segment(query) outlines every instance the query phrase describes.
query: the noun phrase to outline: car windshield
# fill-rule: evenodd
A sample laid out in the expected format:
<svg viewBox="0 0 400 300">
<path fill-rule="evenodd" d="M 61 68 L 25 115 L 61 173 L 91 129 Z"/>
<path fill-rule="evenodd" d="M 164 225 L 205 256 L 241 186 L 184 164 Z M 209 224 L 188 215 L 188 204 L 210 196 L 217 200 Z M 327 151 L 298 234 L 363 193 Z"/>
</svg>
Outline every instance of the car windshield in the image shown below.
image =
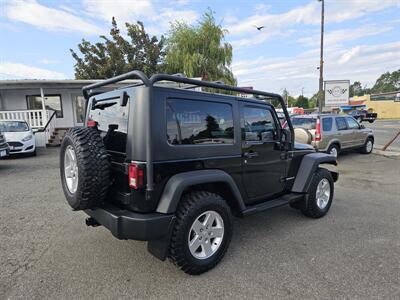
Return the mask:
<svg viewBox="0 0 400 300">
<path fill-rule="evenodd" d="M 25 121 L 0 121 L 0 131 L 3 132 L 22 132 L 27 131 L 30 129 Z"/>
<path fill-rule="evenodd" d="M 300 118 L 296 117 L 291 119 L 293 127 L 295 128 L 314 129 L 316 128 L 316 119 L 312 118 Z"/>
</svg>

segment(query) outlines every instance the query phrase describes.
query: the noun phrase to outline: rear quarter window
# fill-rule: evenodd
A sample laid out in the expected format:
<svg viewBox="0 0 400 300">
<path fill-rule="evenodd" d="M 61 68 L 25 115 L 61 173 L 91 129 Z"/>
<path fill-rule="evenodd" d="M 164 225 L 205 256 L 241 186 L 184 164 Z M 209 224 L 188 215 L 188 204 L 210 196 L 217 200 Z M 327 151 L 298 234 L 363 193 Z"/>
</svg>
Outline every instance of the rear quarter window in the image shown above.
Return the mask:
<svg viewBox="0 0 400 300">
<path fill-rule="evenodd" d="M 233 112 L 231 105 L 225 103 L 221 103 L 205 101 L 178 99 L 171 99 L 167 101 L 166 108 L 167 130 L 167 139 L 168 143 L 173 145 L 214 144 L 234 144 Z"/>
<path fill-rule="evenodd" d="M 322 123 L 323 131 L 327 132 L 332 130 L 333 119 L 330 117 L 326 118 L 322 118 Z"/>
</svg>

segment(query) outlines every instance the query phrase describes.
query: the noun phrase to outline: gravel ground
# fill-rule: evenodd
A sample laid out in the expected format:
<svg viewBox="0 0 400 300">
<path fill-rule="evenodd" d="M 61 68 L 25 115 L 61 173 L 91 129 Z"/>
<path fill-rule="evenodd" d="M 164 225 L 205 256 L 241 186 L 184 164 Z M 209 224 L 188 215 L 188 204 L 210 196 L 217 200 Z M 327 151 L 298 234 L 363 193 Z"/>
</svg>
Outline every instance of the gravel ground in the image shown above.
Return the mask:
<svg viewBox="0 0 400 300">
<path fill-rule="evenodd" d="M 0 160 L 0 299 L 80 299 L 85 298 L 108 299 L 124 298 L 155 299 L 223 298 L 230 299 L 255 298 L 326 299 L 338 298 L 383 299 L 400 299 L 400 159 L 353 153 L 344 154 L 339 160 L 340 179 L 336 186 L 335 198 L 330 213 L 322 219 L 310 220 L 287 206 L 242 219 L 236 219 L 234 223 L 234 234 L 231 245 L 224 260 L 213 270 L 200 276 L 189 276 L 178 270 L 171 263 L 159 261 L 148 253 L 144 242 L 116 240 L 104 227 L 90 228 L 84 225 L 85 213 L 71 211 L 65 201 L 59 181 L 58 147 L 39 151 L 37 158 L 23 158 Z"/>
</svg>

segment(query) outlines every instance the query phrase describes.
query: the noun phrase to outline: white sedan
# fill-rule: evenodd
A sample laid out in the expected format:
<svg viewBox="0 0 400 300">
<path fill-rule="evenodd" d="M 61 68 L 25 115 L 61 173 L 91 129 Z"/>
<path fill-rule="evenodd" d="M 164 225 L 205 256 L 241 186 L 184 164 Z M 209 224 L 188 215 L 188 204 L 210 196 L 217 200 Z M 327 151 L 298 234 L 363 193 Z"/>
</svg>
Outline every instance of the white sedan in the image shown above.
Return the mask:
<svg viewBox="0 0 400 300">
<path fill-rule="evenodd" d="M 35 137 L 30 127 L 26 121 L 20 120 L 0 120 L 0 130 L 3 134 L 8 145 L 10 149 L 10 154 L 25 153 L 34 156 L 36 155 Z"/>
</svg>

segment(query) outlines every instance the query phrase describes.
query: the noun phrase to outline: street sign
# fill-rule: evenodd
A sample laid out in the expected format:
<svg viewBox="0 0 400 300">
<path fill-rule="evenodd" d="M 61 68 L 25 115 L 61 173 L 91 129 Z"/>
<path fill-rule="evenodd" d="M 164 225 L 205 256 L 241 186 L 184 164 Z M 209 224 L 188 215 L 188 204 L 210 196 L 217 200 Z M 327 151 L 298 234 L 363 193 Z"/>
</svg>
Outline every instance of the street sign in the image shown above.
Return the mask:
<svg viewBox="0 0 400 300">
<path fill-rule="evenodd" d="M 325 106 L 336 107 L 338 107 L 342 105 L 348 105 L 349 99 L 349 93 L 350 81 L 348 80 L 333 80 L 329 81 L 325 81 L 325 89 L 324 87 L 325 95 Z"/>
</svg>

